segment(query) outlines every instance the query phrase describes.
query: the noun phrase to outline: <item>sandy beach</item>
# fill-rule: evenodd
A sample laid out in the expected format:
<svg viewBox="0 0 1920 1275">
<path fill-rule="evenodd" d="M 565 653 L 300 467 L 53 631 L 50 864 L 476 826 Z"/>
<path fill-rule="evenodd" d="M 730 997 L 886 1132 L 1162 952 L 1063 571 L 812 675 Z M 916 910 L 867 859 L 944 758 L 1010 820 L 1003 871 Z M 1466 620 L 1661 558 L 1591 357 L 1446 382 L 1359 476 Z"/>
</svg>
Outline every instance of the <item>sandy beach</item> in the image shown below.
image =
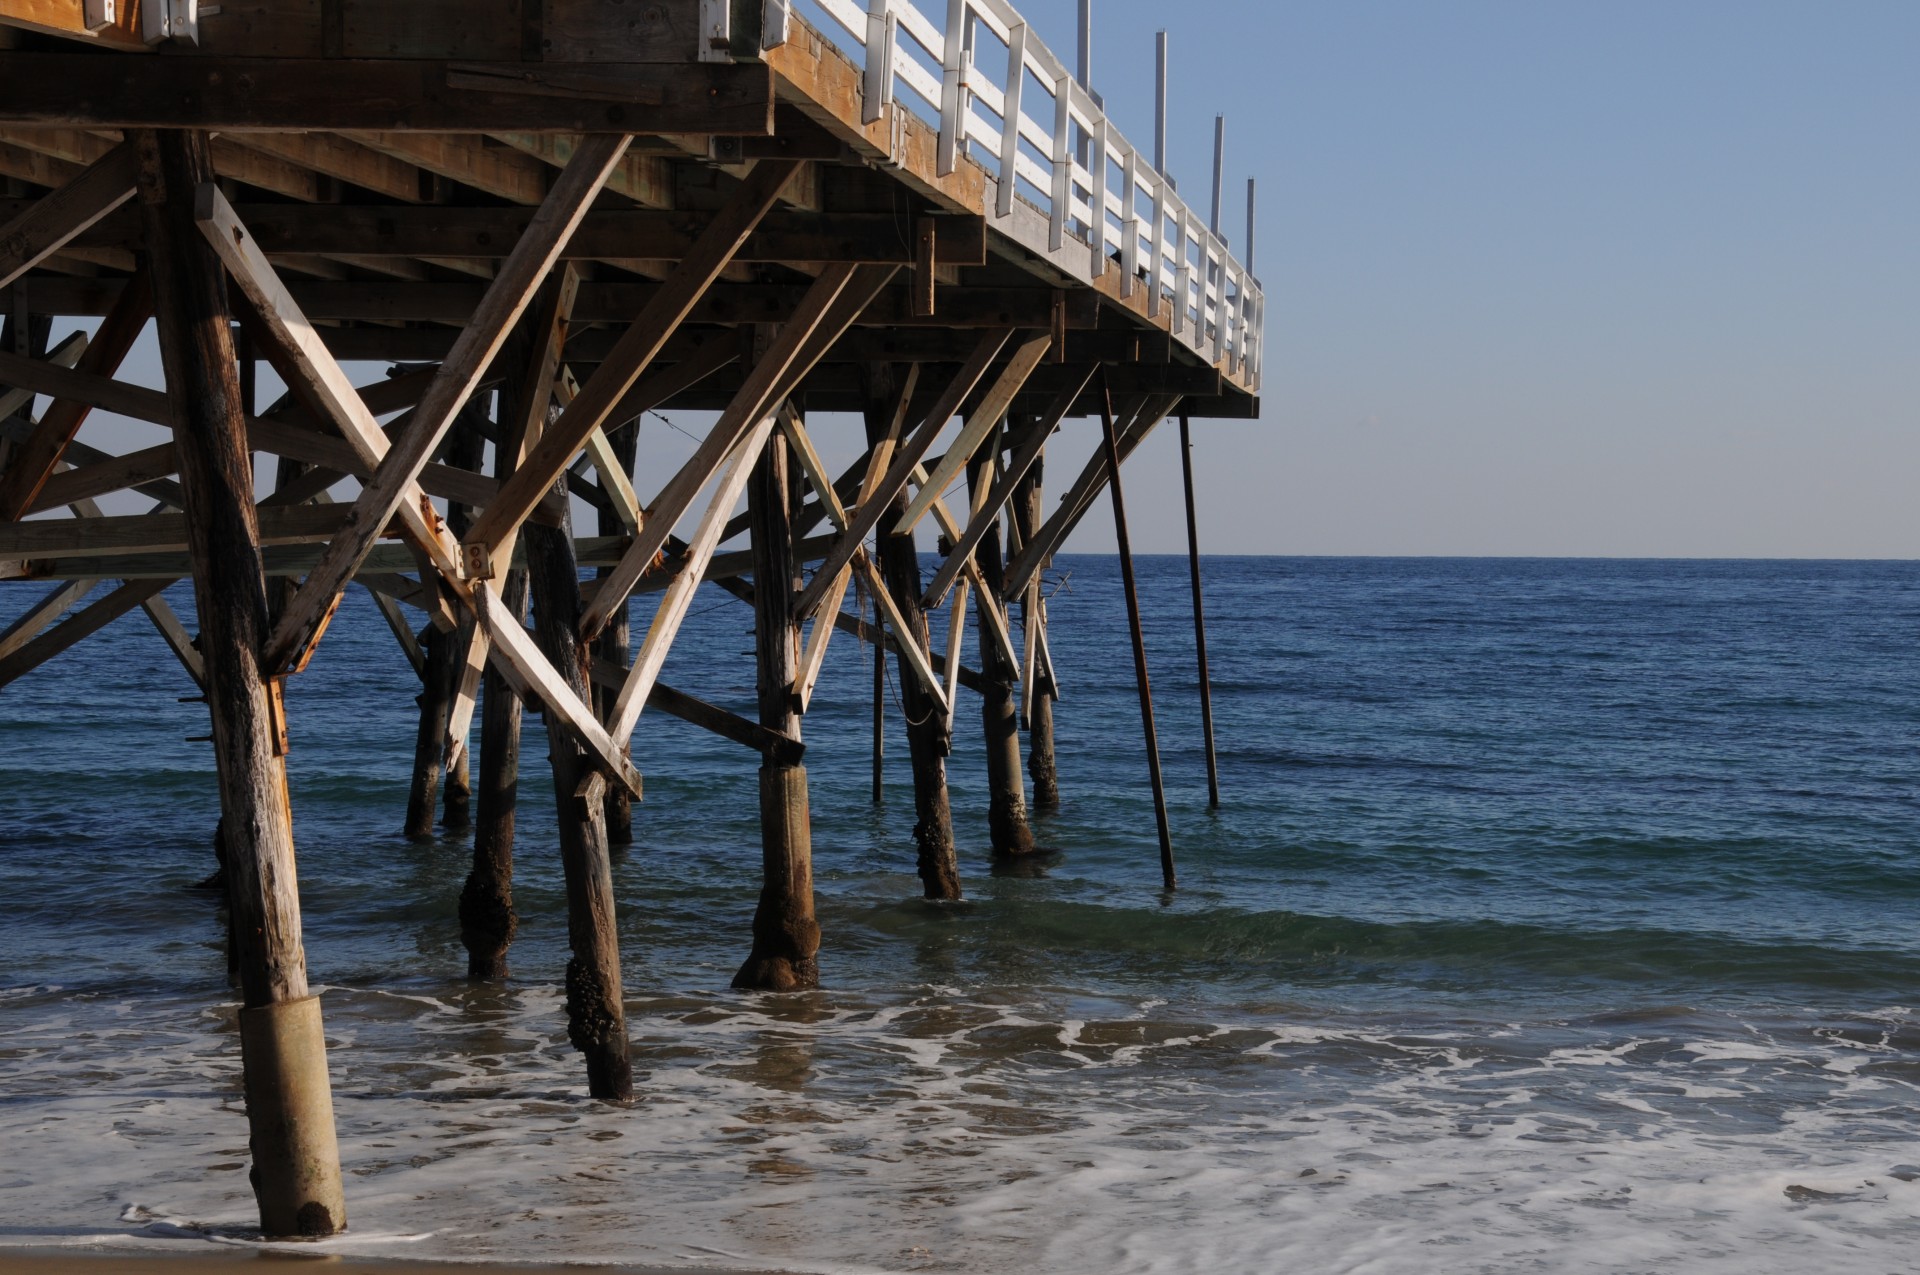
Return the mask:
<svg viewBox="0 0 1920 1275">
<path fill-rule="evenodd" d="M 582 1269 L 580 1264 L 533 1264 L 478 1262 L 458 1263 L 337 1257 L 323 1252 L 304 1253 L 283 1248 L 257 1249 L 200 1244 L 182 1252 L 131 1251 L 91 1247 L 81 1248 L 0 1250 L 0 1275 L 93 1275 L 183 1275 L 192 1270 L 216 1269 L 237 1274 L 240 1266 L 252 1266 L 259 1270 L 285 1270 L 291 1265 L 322 1266 L 332 1275 L 434 1275 L 438 1272 L 459 1272 L 470 1275 L 480 1272 L 541 1272 Z M 713 1275 L 713 1268 L 666 1267 L 621 1265 L 591 1267 L 615 1275 Z M 771 1272 L 747 1272 L 743 1275 L 775 1275 Z"/>
</svg>

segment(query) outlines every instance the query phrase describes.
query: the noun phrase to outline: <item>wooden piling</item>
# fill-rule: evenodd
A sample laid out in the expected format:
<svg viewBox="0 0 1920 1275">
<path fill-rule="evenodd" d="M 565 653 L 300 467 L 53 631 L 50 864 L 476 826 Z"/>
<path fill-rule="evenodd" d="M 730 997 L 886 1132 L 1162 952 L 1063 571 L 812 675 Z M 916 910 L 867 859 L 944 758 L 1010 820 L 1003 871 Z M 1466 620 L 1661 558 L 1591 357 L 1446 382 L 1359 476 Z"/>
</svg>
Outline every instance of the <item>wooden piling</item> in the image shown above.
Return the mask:
<svg viewBox="0 0 1920 1275">
<path fill-rule="evenodd" d="M 884 800 L 885 671 L 885 647 L 877 642 L 873 648 L 872 752 L 872 802 L 880 805 Z"/>
<path fill-rule="evenodd" d="M 1183 411 L 1180 416 L 1180 440 L 1197 663 L 1210 808 L 1219 808 L 1218 770 L 1210 689 L 1210 676 L 1207 653 L 1192 466 L 1189 418 Z"/>
<path fill-rule="evenodd" d="M 570 1042 L 586 1057 L 590 1095 L 611 1102 L 630 1102 L 633 1091 L 624 1009 L 616 917 L 604 807 L 605 781 L 573 736 L 550 718 L 547 731 L 558 818 L 561 856 L 566 881 L 571 955 L 565 975 Z M 585 649 L 578 632 L 581 599 L 570 515 L 563 511 L 558 527 L 529 523 L 522 529 L 537 636 L 546 658 L 582 702 L 590 702 Z M 555 486 L 564 493 L 564 478 Z"/>
<path fill-rule="evenodd" d="M 1177 883 L 1146 658 L 1137 587 L 1132 561 L 1121 479 L 1119 450 L 1110 395 L 1103 375 L 1101 389 L 1103 441 L 1109 472 L 1110 492 L 1115 522 L 1117 547 L 1129 617 L 1131 640 L 1154 805 L 1165 889 L 1176 889 Z"/>
<path fill-rule="evenodd" d="M 480 980 L 505 979 L 509 974 L 508 952 L 517 928 L 512 885 L 523 706 L 519 694 L 490 661 L 482 677 L 480 765 L 472 865 L 459 900 L 462 941 L 468 952 L 468 976 Z M 520 443 L 520 427 L 509 424 L 510 410 L 498 413 L 502 426 L 495 453 L 494 477 L 502 482 L 513 473 Z M 503 610 L 512 623 L 525 623 L 529 582 L 523 566 L 508 571 L 502 587 Z M 502 394 L 503 410 L 510 396 Z"/>
<path fill-rule="evenodd" d="M 1036 661 L 1032 674 L 1037 684 L 1024 688 L 1028 703 L 1028 772 L 1032 785 L 1032 804 L 1037 811 L 1057 810 L 1060 800 L 1054 740 L 1053 705 L 1057 695 L 1046 660 Z M 1044 453 L 1034 461 L 1011 501 L 1012 522 L 1023 546 L 1031 542 L 1044 520 L 1043 483 Z M 1022 626 L 1044 635 L 1046 614 L 1041 588 L 1041 572 L 1037 572 L 1021 599 Z"/>
<path fill-rule="evenodd" d="M 264 677 L 259 655 L 267 632 L 267 605 L 248 443 L 221 266 L 193 220 L 196 190 L 214 177 L 205 133 L 137 132 L 140 195 L 162 356 L 175 422 L 176 461 L 184 500 L 227 851 L 226 873 L 242 990 L 240 1031 L 255 1188 L 263 1231 L 270 1237 L 329 1236 L 346 1225 L 318 999 L 308 992 L 284 751 L 284 713 L 279 684 Z"/>
<path fill-rule="evenodd" d="M 978 643 L 983 683 L 981 697 L 989 787 L 989 828 L 992 853 L 1001 857 L 1031 854 L 1035 847 L 1027 812 L 1020 753 L 1018 713 L 1015 685 L 1018 673 L 992 635 L 990 610 L 1004 585 L 1004 562 L 997 520 L 974 552 L 987 588 L 976 594 Z M 991 440 L 967 463 L 969 488 L 976 506 L 993 483 L 995 443 Z"/>
<path fill-rule="evenodd" d="M 449 631 L 430 626 L 421 639 L 424 656 L 414 759 L 404 834 L 412 840 L 429 840 L 435 835 L 436 807 L 444 783 L 446 804 L 445 825 L 454 829 L 471 826 L 471 786 L 465 748 L 449 753 L 447 735 L 449 719 L 475 628 L 470 616 Z M 450 431 L 445 460 L 449 466 L 470 470 L 479 468 L 483 440 L 475 421 L 463 412 Z M 464 534 L 471 522 L 471 510 L 460 502 L 448 502 L 447 524 L 456 536 Z"/>
<path fill-rule="evenodd" d="M 609 846 L 624 847 L 633 843 L 633 820 L 630 793 L 621 785 L 609 784 L 605 801 L 605 818 Z M 614 612 L 607 626 L 593 641 L 594 654 L 624 669 L 629 663 L 630 626 L 627 608 L 621 607 Z M 609 449 L 626 474 L 632 474 L 637 457 L 638 418 L 607 432 Z M 596 511 L 598 532 L 603 536 L 624 535 L 629 530 L 610 507 L 603 506 Z M 615 689 L 596 684 L 594 707 L 601 720 L 607 720 L 616 696 Z M 600 568 L 597 573 L 602 579 L 611 574 L 611 568 Z"/>
<path fill-rule="evenodd" d="M 808 793 L 805 766 L 764 756 L 759 771 L 763 883 L 753 922 L 751 952 L 732 980 L 735 989 L 788 991 L 818 987 L 817 955 L 820 933 L 814 909 Z M 793 496 L 786 439 L 776 433 L 768 442 L 753 467 L 748 490 L 750 533 L 754 567 L 755 640 L 759 721 L 763 727 L 795 742 L 801 737 L 801 713 L 797 685 L 801 637 L 795 604 L 795 564 L 793 554 Z"/>
<path fill-rule="evenodd" d="M 908 742 L 915 801 L 917 869 L 928 899 L 959 900 L 963 895 L 952 828 L 946 766 L 951 738 L 949 714 L 916 676 L 905 653 L 899 656 L 896 672 Z M 922 579 L 914 537 L 889 531 L 907 510 L 908 500 L 904 490 L 894 497 L 876 528 L 876 551 L 883 583 L 910 632 L 898 636 L 925 652 L 930 648 L 929 625 L 920 604 Z M 890 447 L 897 440 L 906 407 L 891 365 L 877 364 L 866 367 L 864 418 L 869 445 Z"/>
</svg>

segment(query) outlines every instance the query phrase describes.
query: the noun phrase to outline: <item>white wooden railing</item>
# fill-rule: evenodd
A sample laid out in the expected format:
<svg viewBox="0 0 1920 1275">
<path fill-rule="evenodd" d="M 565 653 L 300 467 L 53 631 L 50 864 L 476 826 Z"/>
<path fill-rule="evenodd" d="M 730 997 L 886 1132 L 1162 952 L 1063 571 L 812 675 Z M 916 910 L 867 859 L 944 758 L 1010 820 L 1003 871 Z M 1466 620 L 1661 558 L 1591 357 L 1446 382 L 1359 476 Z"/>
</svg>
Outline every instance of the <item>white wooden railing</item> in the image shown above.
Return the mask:
<svg viewBox="0 0 1920 1275">
<path fill-rule="evenodd" d="M 1100 105 L 1005 0 L 947 0 L 944 29 L 909 0 L 830 0 L 789 0 L 782 6 L 809 18 L 831 38 L 843 32 L 864 67 L 866 123 L 903 108 L 939 126 L 938 174 L 950 173 L 964 154 L 998 178 L 997 201 L 989 216 L 1020 240 L 1017 200 L 1046 218 L 1044 253 L 1056 267 L 1090 280 L 1118 269 L 1122 296 L 1134 296 L 1144 285 L 1149 314 L 1169 314 L 1174 336 L 1253 390 L 1259 388 L 1264 300 L 1259 285 L 1175 190 L 1174 184 L 1110 123 Z"/>
</svg>

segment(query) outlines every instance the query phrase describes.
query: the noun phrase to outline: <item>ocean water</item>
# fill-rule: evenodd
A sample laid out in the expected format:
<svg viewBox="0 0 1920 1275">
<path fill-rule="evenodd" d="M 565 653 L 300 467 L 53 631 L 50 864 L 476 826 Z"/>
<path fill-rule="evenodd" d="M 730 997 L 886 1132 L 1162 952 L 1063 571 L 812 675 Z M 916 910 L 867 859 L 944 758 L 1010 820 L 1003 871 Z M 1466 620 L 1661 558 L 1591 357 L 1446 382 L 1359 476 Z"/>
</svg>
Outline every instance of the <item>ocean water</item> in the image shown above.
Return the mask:
<svg viewBox="0 0 1920 1275">
<path fill-rule="evenodd" d="M 1050 857 L 1019 875 L 991 871 L 975 703 L 965 692 L 950 773 L 968 899 L 941 906 L 917 898 L 904 742 L 892 702 L 885 803 L 869 800 L 870 656 L 842 635 L 807 722 L 825 988 L 790 997 L 730 993 L 758 886 L 753 755 L 661 716 L 644 717 L 634 747 L 648 792 L 616 874 L 639 1101 L 630 1111 L 589 1103 L 560 1015 L 565 922 L 539 721 L 528 719 L 512 981 L 469 985 L 454 911 L 470 848 L 462 834 L 414 845 L 399 837 L 412 739 L 412 676 L 363 594 L 352 597 L 290 701 L 291 770 L 310 973 L 324 1000 L 352 1230 L 319 1251 L 826 1271 L 1781 1272 L 1912 1272 L 1920 1204 L 1920 563 L 1211 558 L 1207 565 L 1223 807 L 1207 810 L 1183 558 L 1139 562 L 1182 889 L 1162 893 L 1116 562 L 1060 560 L 1052 606 L 1062 809 L 1036 821 Z M 158 639 L 134 617 L 0 695 L 0 1241 L 173 1248 L 251 1242 L 237 1040 L 214 904 L 200 892 L 216 810 L 202 710 Z M 744 709 L 752 699 L 750 612 L 704 595 L 666 670 L 673 684 Z M 35 591 L 0 589 L 0 623 Z"/>
</svg>

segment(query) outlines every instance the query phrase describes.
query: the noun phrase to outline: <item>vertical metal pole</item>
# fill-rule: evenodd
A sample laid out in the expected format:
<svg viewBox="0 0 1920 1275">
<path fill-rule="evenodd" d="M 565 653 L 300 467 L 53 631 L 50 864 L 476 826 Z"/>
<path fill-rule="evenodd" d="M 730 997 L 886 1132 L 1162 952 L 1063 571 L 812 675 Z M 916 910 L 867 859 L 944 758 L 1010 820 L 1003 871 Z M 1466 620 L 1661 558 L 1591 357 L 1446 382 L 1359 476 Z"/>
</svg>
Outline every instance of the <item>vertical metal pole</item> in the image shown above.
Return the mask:
<svg viewBox="0 0 1920 1275">
<path fill-rule="evenodd" d="M 1168 87 L 1168 33 L 1164 29 L 1156 33 L 1156 88 L 1154 126 L 1154 167 L 1157 173 L 1165 175 L 1167 167 L 1167 109 Z"/>
<path fill-rule="evenodd" d="M 873 804 L 881 804 L 883 800 L 884 754 L 884 687 L 886 646 L 877 640 L 874 644 L 873 693 L 872 798 Z"/>
<path fill-rule="evenodd" d="M 1250 176 L 1247 183 L 1247 198 L 1246 229 L 1243 253 L 1243 263 L 1247 276 L 1254 276 L 1255 267 L 1256 219 L 1256 181 Z"/>
<path fill-rule="evenodd" d="M 1209 791 L 1209 806 L 1217 809 L 1220 801 L 1204 615 L 1188 415 L 1183 412 L 1180 418 L 1180 437 L 1197 660 Z"/>
<path fill-rule="evenodd" d="M 1092 0 L 1079 0 L 1078 17 L 1077 82 L 1085 89 L 1091 90 L 1091 46 Z"/>
<path fill-rule="evenodd" d="M 1225 115 L 1216 115 L 1214 143 L 1212 196 L 1209 229 L 1216 237 L 1220 236 L 1223 187 L 1223 170 L 1225 135 Z"/>
<path fill-rule="evenodd" d="M 1151 696 L 1138 595 L 1120 477 L 1120 460 L 1110 392 L 1102 371 L 1102 418 L 1105 453 L 1110 473 L 1110 490 L 1121 569 L 1130 622 L 1132 646 L 1156 818 L 1164 885 L 1169 890 L 1177 888 L 1176 875 Z"/>
</svg>

